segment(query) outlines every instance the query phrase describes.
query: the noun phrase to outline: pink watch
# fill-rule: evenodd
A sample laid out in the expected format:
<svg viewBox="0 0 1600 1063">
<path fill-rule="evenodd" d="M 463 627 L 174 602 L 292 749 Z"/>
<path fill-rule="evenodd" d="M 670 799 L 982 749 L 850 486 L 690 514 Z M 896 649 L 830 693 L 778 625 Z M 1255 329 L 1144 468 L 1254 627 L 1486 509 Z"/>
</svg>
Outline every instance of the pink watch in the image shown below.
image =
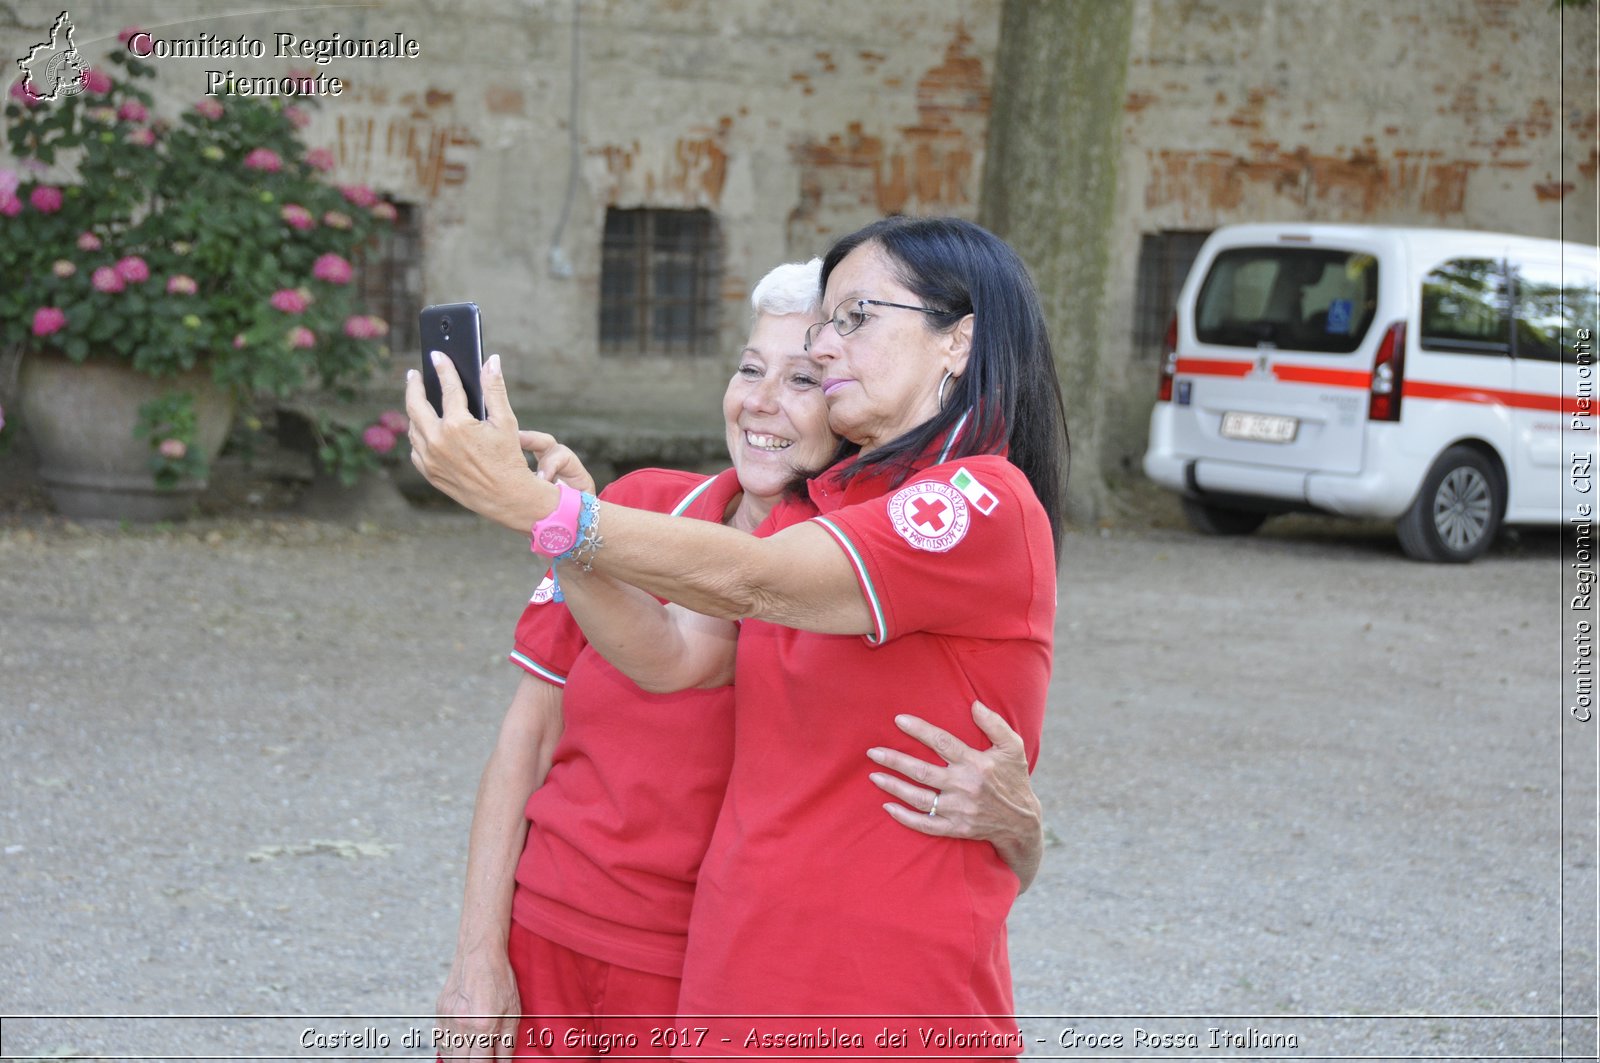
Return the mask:
<svg viewBox="0 0 1600 1063">
<path fill-rule="evenodd" d="M 559 499 L 557 507 L 550 515 L 535 522 L 530 531 L 530 551 L 553 558 L 567 551 L 576 543 L 582 502 L 582 493 L 564 483 L 558 483 Z"/>
</svg>

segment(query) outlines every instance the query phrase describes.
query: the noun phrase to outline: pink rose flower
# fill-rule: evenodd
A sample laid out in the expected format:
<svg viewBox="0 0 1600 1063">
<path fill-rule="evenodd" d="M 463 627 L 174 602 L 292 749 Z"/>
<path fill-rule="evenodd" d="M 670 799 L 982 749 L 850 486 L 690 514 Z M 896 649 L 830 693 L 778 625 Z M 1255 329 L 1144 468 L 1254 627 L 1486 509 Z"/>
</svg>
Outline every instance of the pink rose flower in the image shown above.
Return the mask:
<svg viewBox="0 0 1600 1063">
<path fill-rule="evenodd" d="M 374 192 L 367 185 L 347 185 L 340 188 L 341 192 L 347 200 L 356 206 L 370 209 L 378 200 Z"/>
<path fill-rule="evenodd" d="M 20 80 L 12 83 L 9 92 L 10 96 L 19 101 L 29 108 L 41 105 L 42 101 L 33 88 L 31 80 L 25 81 Z"/>
<path fill-rule="evenodd" d="M 316 341 L 314 333 L 304 326 L 297 326 L 288 332 L 289 345 L 295 348 L 308 349 L 314 346 Z"/>
<path fill-rule="evenodd" d="M 14 196 L 20 185 L 20 176 L 15 170 L 5 169 L 0 169 L 0 196 Z"/>
<path fill-rule="evenodd" d="M 135 36 L 142 32 L 141 28 L 136 26 L 128 26 L 119 32 L 118 37 L 119 43 L 126 45 Z"/>
<path fill-rule="evenodd" d="M 127 100 L 120 105 L 117 115 L 120 120 L 134 122 L 142 122 L 148 119 L 148 113 L 145 107 L 139 102 L 135 100 Z"/>
<path fill-rule="evenodd" d="M 23 202 L 14 195 L 0 195 L 0 216 L 15 217 L 23 211 Z"/>
<path fill-rule="evenodd" d="M 306 153 L 306 162 L 314 169 L 325 172 L 330 171 L 335 168 L 336 164 L 335 156 L 331 150 L 326 148 L 314 148 Z"/>
<path fill-rule="evenodd" d="M 131 130 L 125 139 L 129 143 L 142 147 L 153 147 L 157 141 L 156 133 L 150 127 L 143 127 Z"/>
<path fill-rule="evenodd" d="M 371 208 L 371 213 L 378 219 L 391 222 L 397 220 L 398 214 L 395 204 L 385 201 L 380 201 Z"/>
<path fill-rule="evenodd" d="M 282 166 L 282 162 L 279 156 L 268 148 L 261 147 L 252 150 L 246 156 L 242 163 L 246 168 L 260 170 L 266 172 L 278 172 Z"/>
<path fill-rule="evenodd" d="M 295 314 L 303 313 L 307 309 L 309 302 L 298 291 L 290 289 L 282 289 L 271 295 L 270 302 L 273 307 L 284 313 Z"/>
<path fill-rule="evenodd" d="M 374 452 L 381 455 L 386 454 L 393 450 L 397 441 L 396 433 L 382 424 L 375 424 L 366 428 L 362 435 L 363 443 Z"/>
<path fill-rule="evenodd" d="M 197 294 L 198 286 L 194 278 L 187 275 L 179 274 L 169 278 L 166 287 L 167 293 L 178 295 L 192 295 Z"/>
<path fill-rule="evenodd" d="M 66 315 L 61 309 L 47 306 L 38 308 L 35 313 L 32 324 L 32 332 L 37 338 L 53 334 L 63 328 L 66 324 Z"/>
<path fill-rule="evenodd" d="M 398 436 L 406 433 L 409 428 L 409 421 L 406 415 L 397 410 L 388 410 L 379 415 L 378 423 Z"/>
<path fill-rule="evenodd" d="M 104 293 L 115 293 L 123 291 L 125 287 L 124 279 L 118 274 L 117 270 L 110 266 L 104 266 L 96 269 L 92 275 L 91 283 L 95 290 Z"/>
<path fill-rule="evenodd" d="M 175 438 L 168 438 L 161 441 L 158 447 L 158 451 L 162 457 L 175 461 L 183 459 L 187 452 L 187 446 L 182 440 Z"/>
<path fill-rule="evenodd" d="M 233 339 L 232 344 L 235 349 L 243 349 L 247 344 L 247 339 L 243 333 L 238 333 Z"/>
<path fill-rule="evenodd" d="M 30 202 L 35 209 L 42 213 L 54 213 L 60 210 L 63 202 L 62 190 L 53 186 L 41 185 L 35 187 L 30 194 Z"/>
<path fill-rule="evenodd" d="M 337 211 L 328 211 L 322 217 L 323 224 L 333 229 L 346 230 L 352 227 L 353 221 L 348 214 Z"/>
<path fill-rule="evenodd" d="M 100 240 L 96 235 L 91 232 L 85 231 L 77 239 L 77 246 L 80 250 L 89 251 L 99 250 L 102 245 Z"/>
<path fill-rule="evenodd" d="M 352 266 L 345 258 L 330 252 L 319 257 L 314 264 L 312 274 L 314 278 L 335 284 L 345 284 L 350 281 L 352 274 Z"/>
<path fill-rule="evenodd" d="M 73 276 L 76 272 L 77 268 L 75 264 L 69 260 L 65 259 L 58 259 L 52 265 L 52 271 L 55 276 L 59 278 L 65 278 Z"/>
<path fill-rule="evenodd" d="M 114 268 L 118 275 L 125 281 L 131 283 L 141 283 L 149 279 L 150 271 L 146 262 L 140 256 L 127 256 L 116 263 Z"/>
<path fill-rule="evenodd" d="M 91 95 L 107 95 L 113 87 L 112 79 L 102 71 L 90 68 L 86 70 L 82 76 L 82 85 L 84 90 Z"/>
<path fill-rule="evenodd" d="M 308 209 L 297 204 L 287 204 L 280 209 L 280 214 L 284 221 L 294 229 L 302 231 L 312 229 L 315 225 L 315 218 Z"/>
<path fill-rule="evenodd" d="M 284 108 L 283 113 L 295 128 L 300 129 L 306 128 L 311 122 L 311 116 L 301 108 L 292 105 Z"/>
<path fill-rule="evenodd" d="M 224 108 L 221 102 L 213 99 L 204 99 L 194 105 L 195 112 L 210 120 L 220 119 L 224 113 Z"/>
<path fill-rule="evenodd" d="M 351 338 L 361 340 L 373 338 L 370 329 L 370 324 L 366 317 L 361 315 L 352 315 L 346 319 L 343 328 L 344 333 Z"/>
</svg>

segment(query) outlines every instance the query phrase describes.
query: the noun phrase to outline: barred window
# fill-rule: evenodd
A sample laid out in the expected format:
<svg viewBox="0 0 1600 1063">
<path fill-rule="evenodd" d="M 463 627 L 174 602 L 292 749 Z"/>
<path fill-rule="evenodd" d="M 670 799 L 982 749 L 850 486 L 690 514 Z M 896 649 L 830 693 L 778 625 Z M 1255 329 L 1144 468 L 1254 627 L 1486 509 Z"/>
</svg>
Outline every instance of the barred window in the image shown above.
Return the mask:
<svg viewBox="0 0 1600 1063">
<path fill-rule="evenodd" d="M 1135 351 L 1154 355 L 1158 353 L 1185 279 L 1210 231 L 1167 230 L 1142 235 L 1139 254 L 1134 322 Z"/>
<path fill-rule="evenodd" d="M 386 342 L 391 351 L 409 353 L 421 349 L 416 310 L 422 305 L 421 262 L 422 258 L 420 212 L 414 204 L 390 200 L 397 212 L 393 223 L 377 226 L 376 233 L 355 257 L 355 281 L 359 304 L 368 312 L 383 318 L 390 327 Z"/>
<path fill-rule="evenodd" d="M 599 331 L 601 352 L 608 355 L 714 355 L 717 350 L 717 307 L 721 276 L 721 243 L 716 219 L 709 210 L 629 209 L 607 208 L 603 240 Z"/>
</svg>

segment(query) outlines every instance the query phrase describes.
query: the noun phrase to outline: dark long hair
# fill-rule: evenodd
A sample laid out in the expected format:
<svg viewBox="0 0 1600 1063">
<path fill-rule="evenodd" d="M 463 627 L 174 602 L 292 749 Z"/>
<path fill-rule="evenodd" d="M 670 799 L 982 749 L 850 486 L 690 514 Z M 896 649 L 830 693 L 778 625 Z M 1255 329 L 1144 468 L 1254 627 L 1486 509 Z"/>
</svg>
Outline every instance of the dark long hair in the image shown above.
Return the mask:
<svg viewBox="0 0 1600 1063">
<path fill-rule="evenodd" d="M 954 218 L 888 217 L 839 239 L 824 257 L 821 276 L 823 290 L 833 270 L 853 250 L 872 243 L 884 251 L 900 283 L 942 314 L 923 316 L 932 330 L 947 331 L 969 313 L 974 316 L 972 342 L 965 372 L 955 382 L 936 416 L 849 464 L 842 473 L 846 481 L 869 470 L 888 473 L 895 487 L 916 473 L 919 460 L 970 411 L 970 418 L 950 452 L 951 459 L 1002 451 L 1024 472 L 1049 519 L 1058 559 L 1060 555 L 1069 447 L 1064 408 L 1051 345 L 1034 285 L 1022 261 L 1008 244 L 974 223 Z M 846 441 L 834 458 L 837 462 L 860 450 Z"/>
</svg>

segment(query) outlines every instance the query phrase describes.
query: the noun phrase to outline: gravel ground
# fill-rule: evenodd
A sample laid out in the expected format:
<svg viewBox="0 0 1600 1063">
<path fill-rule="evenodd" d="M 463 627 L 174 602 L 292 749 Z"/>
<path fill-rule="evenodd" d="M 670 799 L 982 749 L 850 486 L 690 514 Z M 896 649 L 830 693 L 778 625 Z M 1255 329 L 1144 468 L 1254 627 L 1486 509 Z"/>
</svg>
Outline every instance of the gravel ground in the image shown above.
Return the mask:
<svg viewBox="0 0 1600 1063">
<path fill-rule="evenodd" d="M 1053 838 L 1037 885 L 1017 903 L 1011 929 L 1018 1002 L 1033 1055 L 1560 1057 L 1565 1013 L 1566 1052 L 1591 1055 L 1595 1040 L 1595 731 L 1566 723 L 1560 700 L 1560 565 L 1554 536 L 1522 536 L 1467 568 L 1407 563 L 1386 530 L 1295 517 L 1249 540 L 1201 540 L 1161 519 L 1073 533 L 1065 550 L 1056 675 L 1037 781 Z M 425 1055 L 404 1040 L 426 1017 L 449 962 L 473 787 L 518 674 L 502 657 L 532 573 L 516 537 L 444 509 L 358 526 L 290 517 L 213 517 L 170 528 L 82 527 L 26 510 L 0 515 L 0 791 L 0 1050 L 11 1056 L 332 1058 Z M 17 1018 L 104 1013 L 208 1019 Z"/>
</svg>

